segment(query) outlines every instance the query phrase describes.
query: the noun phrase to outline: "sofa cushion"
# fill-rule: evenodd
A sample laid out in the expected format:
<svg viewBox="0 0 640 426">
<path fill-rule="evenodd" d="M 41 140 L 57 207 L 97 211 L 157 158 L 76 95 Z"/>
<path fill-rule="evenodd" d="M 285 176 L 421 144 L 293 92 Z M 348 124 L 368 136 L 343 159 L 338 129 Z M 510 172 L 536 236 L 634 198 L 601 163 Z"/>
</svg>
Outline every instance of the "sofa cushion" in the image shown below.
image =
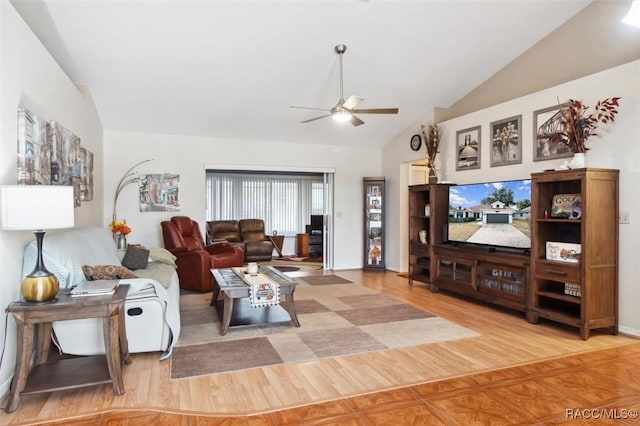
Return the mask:
<svg viewBox="0 0 640 426">
<path fill-rule="evenodd" d="M 237 220 L 219 220 L 215 221 L 211 221 L 207 222 L 207 233 L 211 241 L 212 240 L 219 239 L 223 239 L 232 242 L 241 242 L 239 224 Z"/>
<path fill-rule="evenodd" d="M 120 265 L 98 265 L 92 266 L 88 265 L 84 265 L 82 269 L 87 280 L 107 280 L 120 279 L 137 278 L 137 275 L 127 268 Z"/>
<path fill-rule="evenodd" d="M 131 270 L 144 269 L 146 268 L 149 260 L 150 251 L 143 247 L 139 246 L 129 245 L 123 258 L 121 264 L 125 267 Z"/>
<path fill-rule="evenodd" d="M 243 242 L 254 241 L 266 241 L 265 229 L 265 225 L 263 219 L 241 219 L 239 222 L 239 226 L 241 238 Z"/>
<path fill-rule="evenodd" d="M 169 251 L 164 248 L 158 247 L 146 247 L 149 251 L 149 262 L 157 262 L 166 264 L 171 265 L 175 268 L 176 264 L 175 263 L 177 257 Z"/>
</svg>

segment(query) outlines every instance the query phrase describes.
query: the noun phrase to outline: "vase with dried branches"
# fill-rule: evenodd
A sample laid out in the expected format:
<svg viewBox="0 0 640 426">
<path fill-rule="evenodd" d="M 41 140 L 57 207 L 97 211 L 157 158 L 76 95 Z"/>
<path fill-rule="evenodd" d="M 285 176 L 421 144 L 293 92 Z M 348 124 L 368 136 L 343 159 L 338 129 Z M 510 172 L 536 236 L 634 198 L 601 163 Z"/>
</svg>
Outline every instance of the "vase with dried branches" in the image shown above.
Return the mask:
<svg viewBox="0 0 640 426">
<path fill-rule="evenodd" d="M 596 103 L 593 113 L 587 115 L 588 106 L 584 105 L 582 101 L 570 99 L 560 111 L 560 117 L 561 131 L 550 136 L 550 141 L 566 145 L 573 153 L 581 158 L 582 164 L 577 164 L 575 160 L 573 163 L 566 163 L 568 168 L 584 167 L 584 156 L 589 149 L 586 145 L 587 140 L 592 136 L 597 136 L 596 130 L 599 124 L 608 124 L 613 123 L 618 112 L 620 96 L 619 97 L 606 98 Z"/>
<path fill-rule="evenodd" d="M 421 125 L 422 133 L 424 137 L 424 143 L 427 154 L 427 166 L 429 171 L 428 184 L 437 183 L 437 178 L 435 162 L 439 150 L 441 126 L 434 124 L 430 124 L 428 125 Z"/>
</svg>

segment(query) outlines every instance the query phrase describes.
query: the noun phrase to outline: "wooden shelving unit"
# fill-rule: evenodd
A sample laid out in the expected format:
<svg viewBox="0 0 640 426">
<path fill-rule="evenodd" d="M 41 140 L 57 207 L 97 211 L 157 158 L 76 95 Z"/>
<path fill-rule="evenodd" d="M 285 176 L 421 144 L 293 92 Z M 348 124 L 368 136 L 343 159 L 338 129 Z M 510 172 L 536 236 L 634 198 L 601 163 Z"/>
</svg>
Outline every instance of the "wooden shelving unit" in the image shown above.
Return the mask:
<svg viewBox="0 0 640 426">
<path fill-rule="evenodd" d="M 587 340 L 591 329 L 606 328 L 609 333 L 618 334 L 618 224 L 619 170 L 583 168 L 578 169 L 537 173 L 532 174 L 532 239 L 531 262 L 532 266 L 528 313 L 527 317 L 530 322 L 537 322 L 540 317 L 579 328 L 581 337 Z M 553 197 L 558 194 L 580 194 L 580 215 L 576 218 L 555 218 L 550 215 Z M 580 244 L 579 260 L 575 262 L 547 259 L 547 242 Z M 572 286 L 575 291 L 566 291 Z"/>
<path fill-rule="evenodd" d="M 443 242 L 444 227 L 448 221 L 449 197 L 449 184 L 424 184 L 409 186 L 409 282 L 412 286 L 414 280 L 428 284 L 432 284 L 434 270 L 436 266 L 432 251 L 434 246 Z M 421 230 L 423 235 L 421 240 Z"/>
<path fill-rule="evenodd" d="M 434 247 L 433 251 L 436 263 L 435 277 L 431 290 L 444 290 L 470 297 L 474 299 L 520 311 L 525 312 L 527 307 L 527 285 L 529 273 L 529 256 L 524 254 L 497 252 L 491 252 L 486 249 L 477 247 L 458 247 L 450 245 Z"/>
</svg>

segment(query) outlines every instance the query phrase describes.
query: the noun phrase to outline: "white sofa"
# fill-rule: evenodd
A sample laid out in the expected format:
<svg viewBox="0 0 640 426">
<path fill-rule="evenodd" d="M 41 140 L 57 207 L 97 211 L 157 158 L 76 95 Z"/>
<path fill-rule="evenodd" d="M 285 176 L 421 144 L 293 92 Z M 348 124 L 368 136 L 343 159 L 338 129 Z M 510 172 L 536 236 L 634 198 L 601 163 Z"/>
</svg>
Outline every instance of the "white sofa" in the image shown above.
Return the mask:
<svg viewBox="0 0 640 426">
<path fill-rule="evenodd" d="M 129 284 L 130 288 L 125 303 L 125 322 L 130 353 L 162 351 L 161 359 L 168 358 L 180 335 L 179 284 L 173 256 L 162 248 L 149 248 L 151 252 L 148 268 L 133 271 L 139 278 L 120 280 L 120 284 Z M 43 258 L 46 268 L 57 276 L 61 288 L 69 288 L 77 285 L 86 279 L 82 269 L 83 265 L 120 265 L 123 252 L 117 249 L 111 233 L 105 228 L 97 227 L 84 227 L 45 235 L 43 247 Z M 78 355 L 92 355 L 105 353 L 103 337 L 102 324 L 98 318 L 54 322 L 55 342 L 63 353 Z M 23 277 L 32 271 L 37 259 L 37 247 L 34 240 L 25 249 L 23 259 Z"/>
</svg>

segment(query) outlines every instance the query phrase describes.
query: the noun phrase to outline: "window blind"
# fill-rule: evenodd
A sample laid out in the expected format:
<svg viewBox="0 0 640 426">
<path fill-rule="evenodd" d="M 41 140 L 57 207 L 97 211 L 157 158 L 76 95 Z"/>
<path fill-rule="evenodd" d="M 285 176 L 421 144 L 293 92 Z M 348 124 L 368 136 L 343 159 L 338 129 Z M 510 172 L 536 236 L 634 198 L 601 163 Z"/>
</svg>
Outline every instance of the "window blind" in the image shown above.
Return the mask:
<svg viewBox="0 0 640 426">
<path fill-rule="evenodd" d="M 248 218 L 264 219 L 265 231 L 269 234 L 274 231 L 282 235 L 293 235 L 304 232 L 312 214 L 324 215 L 324 178 L 322 174 L 278 174 L 220 171 L 206 171 L 206 220 L 236 220 Z"/>
</svg>

